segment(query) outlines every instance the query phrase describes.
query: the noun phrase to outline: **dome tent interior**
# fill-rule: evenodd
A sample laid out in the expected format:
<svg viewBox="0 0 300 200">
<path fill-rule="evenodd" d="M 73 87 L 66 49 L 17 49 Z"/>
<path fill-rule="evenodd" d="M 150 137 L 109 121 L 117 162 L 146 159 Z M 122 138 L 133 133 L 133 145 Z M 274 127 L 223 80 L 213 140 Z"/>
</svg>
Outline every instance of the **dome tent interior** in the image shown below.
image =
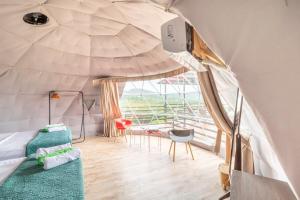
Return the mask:
<svg viewBox="0 0 300 200">
<path fill-rule="evenodd" d="M 299 163 L 297 127 L 299 109 L 298 81 L 298 52 L 300 52 L 299 3 L 295 0 L 262 1 L 241 2 L 230 0 L 225 2 L 202 0 L 127 1 L 97 0 L 2 0 L 0 4 L 0 147 L 0 198 L 43 199 L 50 195 L 50 199 L 161 199 L 181 188 L 177 197 L 171 195 L 169 199 L 215 199 L 225 194 L 219 181 L 218 164 L 223 163 L 232 167 L 228 174 L 232 199 L 252 199 L 245 192 L 237 196 L 233 177 L 237 174 L 232 159 L 235 149 L 231 144 L 234 135 L 230 133 L 234 119 L 227 123 L 225 116 L 218 123 L 218 116 L 227 112 L 221 109 L 215 110 L 220 102 L 235 110 L 237 88 L 244 99 L 241 121 L 250 131 L 242 135 L 242 148 L 250 148 L 251 160 L 243 152 L 243 170 L 248 172 L 243 176 L 270 178 L 262 187 L 274 189 L 274 196 L 280 200 L 282 187 L 274 188 L 272 184 L 283 185 L 285 195 L 290 199 L 298 199 L 300 188 L 299 174 L 297 167 Z M 195 71 L 199 88 L 217 129 L 217 134 L 214 154 L 209 154 L 193 141 L 185 148 L 194 159 L 189 161 L 185 154 L 174 162 L 168 157 L 173 147 L 173 161 L 175 161 L 175 144 L 169 148 L 169 131 L 157 129 L 163 138 L 163 146 L 160 140 L 160 158 L 150 148 L 150 142 L 154 135 L 148 135 L 149 152 L 142 150 L 146 143 L 142 135 L 153 129 L 141 128 L 136 134 L 132 125 L 125 124 L 126 130 L 118 132 L 118 120 L 124 116 L 119 107 L 123 90 L 128 82 L 164 79 L 186 73 L 188 71 Z M 162 44 L 163 36 L 161 30 L 163 25 L 179 16 L 193 28 L 193 52 L 176 55 L 164 49 Z M 166 173 L 168 184 L 161 181 L 157 184 L 147 182 L 153 171 L 144 171 L 149 165 L 139 167 L 142 162 L 162 163 L 159 170 L 166 168 L 172 173 L 179 173 L 183 177 Z M 117 182 L 107 191 L 101 184 L 120 177 L 125 183 L 148 184 L 150 189 L 144 190 L 133 185 L 125 186 Z M 24 16 L 29 13 L 45 14 L 48 19 L 41 24 L 28 23 Z M 141 179 L 135 179 L 125 172 L 132 169 L 135 159 L 138 172 L 145 172 Z M 55 186 L 51 192 L 38 194 L 40 184 L 50 188 Z M 110 166 L 120 165 L 119 175 L 113 175 Z M 186 160 L 189 173 L 173 171 L 180 169 Z M 169 185 L 175 185 L 160 194 L 154 191 Z M 206 170 L 212 170 L 217 175 L 206 179 Z M 186 186 L 185 176 L 192 179 L 190 187 Z M 51 157 L 62 159 L 62 163 L 55 163 Z M 31 169 L 30 176 L 18 177 Z M 94 175 L 102 181 L 99 189 Z M 205 184 L 204 188 L 196 189 L 196 184 Z M 140 136 L 140 148 L 134 145 Z M 256 191 L 261 198 L 264 191 Z M 244 169 L 244 165 L 249 165 L 251 170 Z M 205 80 L 211 81 L 209 86 L 205 85 Z M 195 159 L 192 148 L 197 149 Z M 219 94 L 210 95 L 209 90 Z M 69 174 L 69 179 L 60 177 Z M 127 153 L 117 151 L 118 147 Z M 126 162 L 119 156 L 126 156 Z"/>
<path fill-rule="evenodd" d="M 174 15 L 165 13 L 160 9 L 141 2 L 132 7 L 126 3 L 112 3 L 108 1 L 48 1 L 44 3 L 40 1 L 1 1 L 1 14 L 2 18 L 1 25 L 2 48 L 1 59 L 1 93 L 4 107 L 1 113 L 7 117 L 1 118 L 1 128 L 2 132 L 29 130 L 33 127 L 37 128 L 48 121 L 47 106 L 48 102 L 45 98 L 45 92 L 58 89 L 63 90 L 86 90 L 86 94 L 93 95 L 98 92 L 92 86 L 92 77 L 103 76 L 144 76 L 167 72 L 181 67 L 164 53 L 160 44 L 160 24 L 174 17 Z M 39 11 L 45 13 L 50 20 L 43 26 L 34 26 L 24 23 L 22 19 L 24 14 Z M 64 116 L 68 116 L 68 109 L 72 104 L 74 96 L 63 100 L 53 114 L 57 120 Z M 23 110 L 16 112 L 10 112 L 18 107 Z"/>
</svg>

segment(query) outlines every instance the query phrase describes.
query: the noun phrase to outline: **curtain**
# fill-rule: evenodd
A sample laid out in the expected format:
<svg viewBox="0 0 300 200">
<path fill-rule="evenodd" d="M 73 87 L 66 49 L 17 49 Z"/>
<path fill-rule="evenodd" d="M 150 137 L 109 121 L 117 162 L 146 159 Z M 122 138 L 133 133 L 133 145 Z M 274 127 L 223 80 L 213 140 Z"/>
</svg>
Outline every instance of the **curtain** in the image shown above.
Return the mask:
<svg viewBox="0 0 300 200">
<path fill-rule="evenodd" d="M 271 177 L 282 180 L 287 181 L 281 177 L 286 177 L 283 170 L 276 155 L 266 137 L 262 127 L 258 121 L 253 111 L 245 98 L 244 99 L 242 117 L 241 122 L 242 128 L 241 135 L 242 133 L 243 150 L 242 154 L 243 158 L 243 170 L 250 172 L 254 172 L 255 168 L 255 174 Z M 238 82 L 234 76 L 230 71 L 221 69 L 216 67 L 210 67 L 211 71 L 213 74 L 216 85 L 218 87 L 220 95 L 222 96 L 227 105 L 234 109 L 236 96 L 236 90 L 238 86 Z"/>
<path fill-rule="evenodd" d="M 119 105 L 119 98 L 118 83 L 111 80 L 106 80 L 108 81 L 102 81 L 100 85 L 100 110 L 103 115 L 104 123 L 104 136 L 108 137 L 112 137 L 117 136 L 117 134 L 115 128 L 115 124 L 114 120 L 121 117 L 121 113 Z"/>
<path fill-rule="evenodd" d="M 230 133 L 233 125 L 232 121 L 229 118 L 221 102 L 215 81 L 212 69 L 215 69 L 206 65 L 203 66 L 208 70 L 204 72 L 198 72 L 198 79 L 201 90 L 205 104 L 215 123 L 218 129 L 214 151 L 218 154 L 220 151 L 221 140 L 222 136 L 222 132 L 226 132 L 226 155 L 225 162 L 229 163 L 230 159 L 231 143 L 231 137 Z M 194 43 L 193 46 L 194 48 L 192 53 L 196 57 L 201 59 L 201 60 L 210 62 L 216 65 L 219 71 L 224 69 L 224 72 L 227 68 L 225 64 L 214 52 L 210 50 L 195 30 L 193 30 L 193 39 Z M 243 158 L 242 163 L 242 169 L 247 172 L 254 173 L 254 169 L 253 154 L 249 140 L 242 136 L 242 146 L 243 144 L 242 153 Z M 231 102 L 230 106 L 235 106 L 236 92 L 237 88 L 237 84 L 223 82 L 222 85 L 228 85 L 233 92 L 231 92 Z M 242 124 L 244 119 L 241 120 Z"/>
<path fill-rule="evenodd" d="M 206 106 L 214 121 L 218 129 L 217 134 L 214 151 L 217 155 L 220 151 L 222 133 L 225 132 L 226 134 L 226 157 L 225 162 L 229 163 L 230 159 L 231 139 L 230 134 L 231 128 L 233 125 L 226 113 L 219 98 L 218 92 L 213 78 L 212 73 L 208 65 L 203 66 L 208 70 L 203 72 L 198 72 L 198 79 L 199 83 Z M 193 48 L 192 55 L 197 58 L 205 62 L 211 63 L 218 66 L 218 67 L 226 69 L 227 67 L 223 61 L 212 51 L 208 47 L 205 42 L 201 38 L 194 28 L 193 30 L 192 36 L 193 38 Z"/>
<path fill-rule="evenodd" d="M 202 72 L 198 72 L 198 79 L 202 94 L 205 104 L 218 129 L 217 134 L 215 148 L 215 152 L 218 154 L 220 151 L 222 132 L 226 132 L 226 155 L 225 162 L 229 164 L 230 158 L 230 153 L 231 145 L 230 132 L 233 125 L 228 116 L 224 108 L 223 107 L 220 99 L 218 93 L 214 80 L 212 73 L 209 67 L 210 66 L 205 66 L 207 70 L 208 71 Z"/>
<path fill-rule="evenodd" d="M 207 71 L 205 72 L 198 72 L 198 77 L 199 83 L 204 100 L 205 104 L 215 123 L 218 129 L 217 133 L 216 142 L 216 146 L 215 151 L 218 153 L 220 150 L 221 137 L 223 131 L 226 133 L 226 157 L 225 162 L 229 164 L 230 158 L 231 142 L 231 138 L 230 133 L 232 125 L 233 126 L 232 122 L 229 118 L 224 108 L 220 99 L 214 77 L 212 72 L 212 68 L 206 65 Z M 250 144 L 249 139 L 243 135 L 242 140 L 242 170 L 250 173 L 254 173 L 253 154 Z M 230 106 L 235 106 L 236 91 L 237 87 L 233 87 L 230 85 L 233 92 L 232 93 L 233 95 L 231 96 L 233 101 L 231 102 Z M 228 86 L 228 83 L 222 83 Z"/>
<path fill-rule="evenodd" d="M 205 66 L 207 70 L 208 71 L 202 72 L 198 72 L 198 79 L 201 90 L 206 106 L 214 121 L 217 127 L 223 131 L 230 133 L 232 126 L 233 126 L 231 121 L 227 115 L 226 111 L 223 107 L 220 99 L 218 93 L 214 80 L 212 73 L 209 67 Z"/>
</svg>

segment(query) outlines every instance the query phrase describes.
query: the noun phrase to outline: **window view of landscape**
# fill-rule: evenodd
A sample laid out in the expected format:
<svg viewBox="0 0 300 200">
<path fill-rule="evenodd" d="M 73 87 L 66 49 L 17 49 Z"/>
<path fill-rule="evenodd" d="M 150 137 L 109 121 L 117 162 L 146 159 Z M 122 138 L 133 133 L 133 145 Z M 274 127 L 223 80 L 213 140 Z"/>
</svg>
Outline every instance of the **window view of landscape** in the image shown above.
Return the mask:
<svg viewBox="0 0 300 200">
<path fill-rule="evenodd" d="M 174 77 L 145 81 L 139 81 L 127 82 L 124 88 L 120 103 L 121 105 L 121 110 L 124 117 L 133 120 L 134 127 L 147 129 L 156 128 L 162 129 L 179 128 L 193 128 L 195 131 L 195 139 L 204 142 L 215 143 L 216 129 L 213 121 L 208 112 L 202 97 L 197 78 L 197 73 L 192 71 Z"/>
</svg>

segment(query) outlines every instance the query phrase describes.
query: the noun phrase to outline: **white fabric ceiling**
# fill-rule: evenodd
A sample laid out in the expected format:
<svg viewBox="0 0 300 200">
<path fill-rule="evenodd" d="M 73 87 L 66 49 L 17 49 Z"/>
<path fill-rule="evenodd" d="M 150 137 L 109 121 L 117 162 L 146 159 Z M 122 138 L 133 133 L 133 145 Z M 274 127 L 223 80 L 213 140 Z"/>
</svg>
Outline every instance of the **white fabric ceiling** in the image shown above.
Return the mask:
<svg viewBox="0 0 300 200">
<path fill-rule="evenodd" d="M 46 1 L 38 0 L 0 0 L 0 7 L 0 128 L 0 132 L 34 130 L 48 123 L 48 90 L 84 90 L 87 99 L 91 101 L 98 100 L 99 90 L 92 87 L 92 79 L 98 76 L 139 76 L 152 75 L 167 72 L 179 68 L 179 64 L 169 58 L 162 48 L 160 41 L 160 28 L 161 24 L 171 19 L 175 16 L 152 4 L 143 1 L 125 2 L 114 2 L 107 0 L 50 0 Z M 80 121 L 80 101 L 73 96 L 67 96 L 53 104 L 53 122 L 69 119 L 66 121 L 75 120 L 69 124 L 75 124 Z M 23 16 L 27 13 L 39 11 L 50 17 L 48 23 L 41 26 L 34 26 L 23 22 Z M 95 131 L 93 127 L 99 127 L 101 117 L 98 108 L 93 108 L 92 114 L 86 111 L 90 116 L 86 116 L 86 123 L 92 123 L 91 130 Z M 79 109 L 74 113 L 72 109 Z"/>
<path fill-rule="evenodd" d="M 300 1 L 296 0 L 257 0 L 247 1 L 229 0 L 225 1 L 211 0 L 177 0 L 174 6 L 195 26 L 202 37 L 213 51 L 222 58 L 235 74 L 243 93 L 248 101 L 264 129 L 267 137 L 278 157 L 292 185 L 297 193 L 300 194 L 300 173 L 299 169 L 300 163 L 299 143 L 300 139 L 299 131 L 300 111 L 299 79 L 300 71 L 299 65 L 300 61 L 300 26 L 299 22 L 300 16 Z"/>
<path fill-rule="evenodd" d="M 166 21 L 174 17 L 174 15 L 163 12 L 163 10 L 148 3 L 113 3 L 108 0 L 50 0 L 44 3 L 41 0 L 31 1 L 24 0 L 14 1 L 5 0 L 0 2 L 1 7 L 0 12 L 0 20 L 1 52 L 0 56 L 1 60 L 1 66 L 11 68 L 33 69 L 41 71 L 54 72 L 67 74 L 82 75 L 136 76 L 145 75 L 151 75 L 172 70 L 179 65 L 168 57 L 163 51 L 160 44 L 160 25 Z M 34 26 L 24 23 L 22 19 L 24 14 L 37 11 L 41 12 L 49 16 L 49 21 L 46 25 L 38 26 Z"/>
</svg>

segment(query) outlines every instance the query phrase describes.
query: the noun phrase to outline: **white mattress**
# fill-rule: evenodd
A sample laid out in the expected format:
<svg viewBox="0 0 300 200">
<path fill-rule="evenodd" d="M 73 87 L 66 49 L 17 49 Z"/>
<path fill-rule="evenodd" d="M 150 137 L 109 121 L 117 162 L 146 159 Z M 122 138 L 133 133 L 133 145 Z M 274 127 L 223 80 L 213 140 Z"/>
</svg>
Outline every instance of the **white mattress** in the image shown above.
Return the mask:
<svg viewBox="0 0 300 200">
<path fill-rule="evenodd" d="M 11 173 L 13 173 L 18 166 L 27 158 L 23 157 L 21 158 L 10 159 L 8 160 L 0 161 L 0 187 L 4 182 L 8 177 L 9 177 Z"/>
<path fill-rule="evenodd" d="M 37 133 L 36 131 L 28 131 L 24 132 L 6 133 L 1 133 L 0 136 L 0 161 L 10 159 L 25 157 L 26 146 L 29 141 L 34 138 Z"/>
</svg>

